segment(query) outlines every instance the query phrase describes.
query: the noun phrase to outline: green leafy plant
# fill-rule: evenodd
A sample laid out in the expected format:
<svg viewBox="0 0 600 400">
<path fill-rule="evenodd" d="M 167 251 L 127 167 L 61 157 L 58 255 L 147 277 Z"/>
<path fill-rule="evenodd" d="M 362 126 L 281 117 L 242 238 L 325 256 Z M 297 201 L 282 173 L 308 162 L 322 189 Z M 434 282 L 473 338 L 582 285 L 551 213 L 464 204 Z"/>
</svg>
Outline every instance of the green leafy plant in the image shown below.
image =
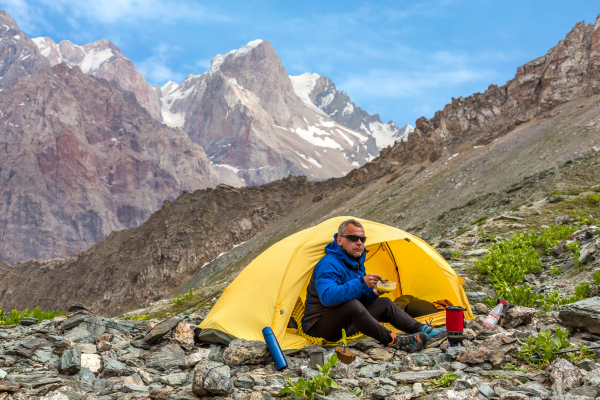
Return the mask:
<svg viewBox="0 0 600 400">
<path fill-rule="evenodd" d="M 493 241 L 496 237 L 496 235 L 490 235 L 485 231 L 480 231 L 479 234 L 480 240 L 484 242 L 489 242 Z"/>
<path fill-rule="evenodd" d="M 577 241 L 572 241 L 574 242 L 566 243 L 565 246 L 569 252 L 571 252 L 575 261 L 577 262 L 580 256 L 580 243 Z"/>
<path fill-rule="evenodd" d="M 478 218 L 478 219 L 471 223 L 471 225 L 476 225 L 480 226 L 484 224 L 487 220 L 488 217 L 486 216 L 485 216 Z"/>
<path fill-rule="evenodd" d="M 429 382 L 435 387 L 450 387 L 453 382 L 459 377 L 456 373 L 451 373 L 447 372 L 439 378 L 437 379 L 430 379 Z"/>
<path fill-rule="evenodd" d="M 584 191 L 581 189 L 570 189 L 565 192 L 567 193 L 565 194 L 574 196 L 578 195 Z"/>
<path fill-rule="evenodd" d="M 353 388 L 355 389 L 349 388 L 349 392 L 356 396 L 360 398 L 362 395 L 362 390 L 361 390 L 358 388 Z"/>
<path fill-rule="evenodd" d="M 305 379 L 301 377 L 294 383 L 293 383 L 288 375 L 286 385 L 279 393 L 279 395 L 291 394 L 297 399 L 303 399 L 314 400 L 316 394 L 325 395 L 331 389 L 337 389 L 338 387 L 337 382 L 332 377 L 332 368 L 339 363 L 337 359 L 337 355 L 335 354 L 329 356 L 326 363 L 322 366 L 318 366 L 320 373 L 313 378 Z"/>
<path fill-rule="evenodd" d="M 568 340 L 569 331 L 556 327 L 553 335 L 550 330 L 546 329 L 541 330 L 537 337 L 528 337 L 524 343 L 519 340 L 521 348 L 516 351 L 516 356 L 531 364 L 538 364 L 541 369 L 557 356 L 554 352 L 576 347 L 571 346 Z M 536 352 L 540 355 L 539 359 L 532 358 Z"/>
<path fill-rule="evenodd" d="M 187 299 L 192 299 L 194 295 L 194 288 L 192 288 L 183 296 Z"/>
<path fill-rule="evenodd" d="M 579 209 L 575 209 L 574 211 L 575 219 L 582 224 L 587 224 L 591 221 L 590 220 L 587 214 L 583 210 Z"/>
<path fill-rule="evenodd" d="M 592 358 L 596 355 L 592 354 L 589 354 L 590 350 L 591 349 L 587 348 L 582 344 L 580 344 L 579 350 L 578 354 L 577 352 L 571 353 L 566 353 L 569 358 L 570 362 L 575 365 L 580 361 L 584 359 L 585 358 Z"/>
<path fill-rule="evenodd" d="M 0 325 L 11 325 L 18 324 L 22 319 L 26 317 L 37 318 L 39 323 L 45 320 L 52 319 L 58 316 L 65 316 L 65 311 L 48 311 L 44 312 L 37 306 L 32 310 L 26 309 L 25 311 L 21 312 L 15 309 L 11 310 L 7 317 L 4 313 L 4 309 L 0 307 Z"/>
<path fill-rule="evenodd" d="M 600 194 L 599 194 L 591 193 L 593 194 L 588 194 L 586 197 L 586 201 L 593 204 L 600 203 Z"/>
<path fill-rule="evenodd" d="M 600 270 L 596 270 L 594 273 L 593 277 L 593 281 L 595 285 L 600 285 Z"/>
<path fill-rule="evenodd" d="M 150 320 L 150 318 L 144 315 L 139 316 L 135 315 L 133 315 L 129 317 L 124 317 L 121 319 L 126 320 Z"/>
<path fill-rule="evenodd" d="M 515 365 L 511 364 L 513 363 L 509 363 L 502 366 L 501 367 L 502 370 L 507 370 L 516 371 L 527 372 L 527 370 L 523 367 L 520 368 Z"/>
<path fill-rule="evenodd" d="M 452 251 L 451 255 L 453 259 L 454 258 L 462 258 L 463 256 L 463 254 L 461 252 L 457 251 Z"/>
<path fill-rule="evenodd" d="M 582 300 L 587 298 L 590 296 L 591 290 L 590 286 L 588 282 L 582 282 L 582 283 L 576 286 L 575 289 L 575 296 Z"/>
<path fill-rule="evenodd" d="M 550 195 L 559 195 L 564 194 L 559 190 L 555 190 L 551 192 Z"/>
<path fill-rule="evenodd" d="M 521 283 L 526 275 L 540 271 L 542 269 L 539 255 L 531 245 L 528 235 L 521 233 L 517 233 L 508 240 L 492 245 L 482 260 L 477 260 L 474 262 L 479 274 L 486 275 L 491 285 L 495 288 L 500 287 L 506 284 L 511 285 Z"/>
<path fill-rule="evenodd" d="M 519 305 L 525 307 L 537 307 L 542 309 L 545 311 L 550 311 L 555 309 L 562 305 L 569 304 L 581 300 L 577 295 L 566 297 L 560 296 L 557 291 L 553 291 L 551 294 L 547 295 L 540 294 L 533 292 L 530 285 L 526 284 L 521 286 L 512 286 L 505 285 L 496 289 L 497 298 L 502 298 L 512 304 Z M 486 303 L 489 307 L 493 307 L 497 304 L 495 299 L 487 299 Z"/>
<path fill-rule="evenodd" d="M 344 347 L 347 347 L 347 337 L 345 329 L 342 329 L 342 340 L 341 338 Z"/>
<path fill-rule="evenodd" d="M 550 275 L 553 276 L 557 276 L 561 274 L 563 272 L 556 266 L 554 265 L 550 267 Z"/>
<path fill-rule="evenodd" d="M 183 304 L 184 300 L 185 299 L 181 296 L 183 295 L 179 295 L 173 299 L 173 304 L 175 305 L 179 305 Z"/>
</svg>

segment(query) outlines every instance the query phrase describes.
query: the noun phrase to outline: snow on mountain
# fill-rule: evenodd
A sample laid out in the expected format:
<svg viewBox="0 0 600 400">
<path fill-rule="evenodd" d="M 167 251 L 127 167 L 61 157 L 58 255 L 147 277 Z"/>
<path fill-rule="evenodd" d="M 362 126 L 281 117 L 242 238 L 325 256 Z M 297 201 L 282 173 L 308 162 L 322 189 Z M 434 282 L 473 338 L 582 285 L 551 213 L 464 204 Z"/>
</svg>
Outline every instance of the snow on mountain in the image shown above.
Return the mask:
<svg viewBox="0 0 600 400">
<path fill-rule="evenodd" d="M 58 44 L 48 37 L 40 37 L 32 39 L 51 66 L 65 62 L 71 68 L 79 66 L 83 73 L 108 80 L 115 80 L 123 89 L 134 93 L 138 102 L 143 106 L 154 119 L 162 122 L 162 116 L 160 108 L 159 96 L 156 92 L 146 81 L 143 75 L 139 73 L 132 62 L 124 56 L 118 47 L 104 39 L 80 46 L 65 39 Z"/>
<path fill-rule="evenodd" d="M 351 101 L 346 92 L 337 90 L 334 83 L 330 79 L 315 73 L 305 73 L 298 76 L 290 76 L 296 93 L 307 107 L 314 111 L 327 115 L 332 119 L 341 124 L 354 130 L 360 131 L 374 138 L 378 149 L 382 149 L 392 144 L 397 140 L 403 140 L 414 129 L 407 124 L 402 129 L 398 128 L 394 122 L 383 123 L 377 114 L 371 115 Z"/>
<path fill-rule="evenodd" d="M 315 73 L 305 73 L 299 76 L 290 76 L 295 92 L 305 105 L 310 109 L 320 114 L 326 115 L 325 112 L 316 106 L 315 105 L 310 98 L 310 95 L 315 87 L 317 80 L 322 76 Z"/>
<path fill-rule="evenodd" d="M 255 40 L 240 48 L 223 55 L 218 55 L 212 60 L 210 70 L 201 75 L 189 74 L 180 85 L 161 88 L 162 96 L 160 100 L 163 119 L 166 124 L 184 129 L 196 143 L 202 145 L 214 167 L 234 173 L 248 184 L 261 184 L 290 175 L 305 175 L 312 179 L 325 179 L 343 174 L 373 159 L 379 153 L 374 139 L 370 135 L 351 129 L 333 120 L 311 102 L 309 96 L 315 85 L 313 78 L 319 78 L 317 74 L 290 78 L 275 51 L 268 41 Z"/>
</svg>

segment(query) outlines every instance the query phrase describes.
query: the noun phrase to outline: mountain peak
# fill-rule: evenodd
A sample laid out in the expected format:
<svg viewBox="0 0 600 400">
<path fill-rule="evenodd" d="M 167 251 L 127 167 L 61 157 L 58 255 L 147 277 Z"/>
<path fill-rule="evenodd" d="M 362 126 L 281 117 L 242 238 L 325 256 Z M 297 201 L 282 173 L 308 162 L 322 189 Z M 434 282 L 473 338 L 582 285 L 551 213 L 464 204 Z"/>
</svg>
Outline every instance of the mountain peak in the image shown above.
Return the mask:
<svg viewBox="0 0 600 400">
<path fill-rule="evenodd" d="M 233 59 L 234 58 L 245 55 L 258 46 L 264 41 L 260 39 L 252 41 L 236 50 L 232 50 L 224 55 L 218 54 L 211 60 L 211 66 L 208 72 L 211 75 L 220 69 L 220 67 L 224 61 L 227 56 L 233 55 Z"/>
</svg>

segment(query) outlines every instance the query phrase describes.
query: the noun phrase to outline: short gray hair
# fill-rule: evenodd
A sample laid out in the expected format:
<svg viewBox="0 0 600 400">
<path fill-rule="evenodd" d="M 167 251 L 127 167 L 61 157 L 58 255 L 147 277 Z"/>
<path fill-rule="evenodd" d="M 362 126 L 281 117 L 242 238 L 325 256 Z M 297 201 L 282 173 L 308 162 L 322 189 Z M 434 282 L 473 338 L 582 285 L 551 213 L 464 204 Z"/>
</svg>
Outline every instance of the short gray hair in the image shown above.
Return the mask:
<svg viewBox="0 0 600 400">
<path fill-rule="evenodd" d="M 346 227 L 350 224 L 356 226 L 354 227 L 362 228 L 364 229 L 361 223 L 354 219 L 348 219 L 341 223 L 338 229 L 338 235 L 340 236 L 344 236 Z"/>
</svg>

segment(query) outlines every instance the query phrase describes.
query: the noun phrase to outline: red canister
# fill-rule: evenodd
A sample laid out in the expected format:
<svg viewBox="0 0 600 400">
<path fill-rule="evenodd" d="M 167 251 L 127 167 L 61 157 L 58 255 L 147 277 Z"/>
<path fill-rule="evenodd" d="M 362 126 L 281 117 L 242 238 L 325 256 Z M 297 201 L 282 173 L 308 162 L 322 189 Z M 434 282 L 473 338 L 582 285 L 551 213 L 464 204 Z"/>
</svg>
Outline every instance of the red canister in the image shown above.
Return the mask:
<svg viewBox="0 0 600 400">
<path fill-rule="evenodd" d="M 464 308 L 457 306 L 447 306 L 446 309 L 446 327 L 449 341 L 451 345 L 460 344 L 464 338 L 463 334 L 464 326 Z"/>
</svg>

